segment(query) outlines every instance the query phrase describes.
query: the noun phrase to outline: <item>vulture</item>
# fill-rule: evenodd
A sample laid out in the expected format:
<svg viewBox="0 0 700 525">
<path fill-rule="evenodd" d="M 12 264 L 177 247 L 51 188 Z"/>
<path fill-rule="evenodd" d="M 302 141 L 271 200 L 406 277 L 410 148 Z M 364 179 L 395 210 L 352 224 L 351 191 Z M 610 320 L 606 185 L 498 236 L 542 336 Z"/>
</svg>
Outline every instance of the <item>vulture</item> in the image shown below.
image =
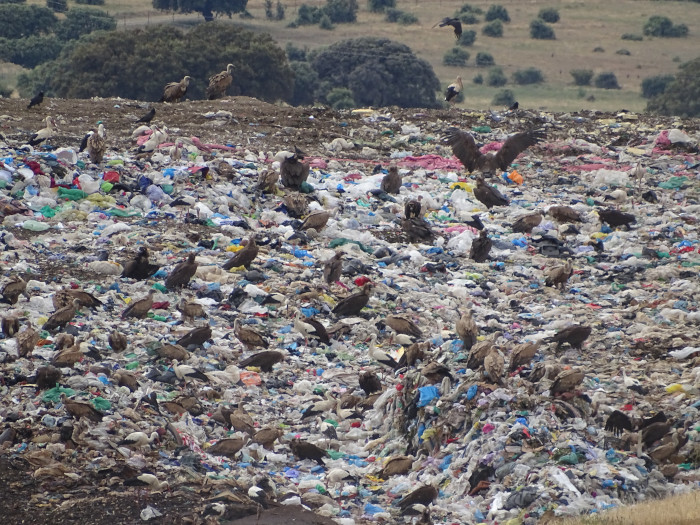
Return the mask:
<svg viewBox="0 0 700 525">
<path fill-rule="evenodd" d="M 26 290 L 27 283 L 18 275 L 13 275 L 8 282 L 5 283 L 0 291 L 1 298 L 0 302 L 12 305 L 16 304 L 20 295 L 24 295 L 28 298 Z"/>
<path fill-rule="evenodd" d="M 217 456 L 222 456 L 233 457 L 245 446 L 249 439 L 247 436 L 242 438 L 225 438 L 218 441 L 213 445 L 205 449 L 205 452 Z"/>
<path fill-rule="evenodd" d="M 68 399 L 65 393 L 61 393 L 60 399 L 66 411 L 74 418 L 78 420 L 84 417 L 98 424 L 102 420 L 103 414 L 99 411 L 91 404 Z"/>
<path fill-rule="evenodd" d="M 243 368 L 248 367 L 257 367 L 266 372 L 271 372 L 273 365 L 284 360 L 284 354 L 280 352 L 276 351 L 265 350 L 252 355 L 242 361 L 239 362 L 239 367 Z"/>
<path fill-rule="evenodd" d="M 414 459 L 408 456 L 395 456 L 388 459 L 381 470 L 376 475 L 378 478 L 386 480 L 395 475 L 405 475 L 411 470 Z"/>
<path fill-rule="evenodd" d="M 246 349 L 250 350 L 256 347 L 268 348 L 268 343 L 260 333 L 250 328 L 242 326 L 238 317 L 234 322 L 234 333 L 240 342 L 244 345 Z"/>
<path fill-rule="evenodd" d="M 298 229 L 302 231 L 312 229 L 319 231 L 323 229 L 326 225 L 328 221 L 331 216 L 331 212 L 326 210 L 322 210 L 318 211 L 315 211 L 309 214 L 304 220 Z"/>
<path fill-rule="evenodd" d="M 58 291 L 53 295 L 52 300 L 54 308 L 57 310 L 64 308 L 70 305 L 74 300 L 78 300 L 79 306 L 91 308 L 95 308 L 104 304 L 91 294 L 82 290 L 66 288 Z"/>
<path fill-rule="evenodd" d="M 44 99 L 44 93 L 45 92 L 41 91 L 33 97 L 30 101 L 26 109 L 30 109 L 35 106 L 39 106 L 43 103 Z"/>
<path fill-rule="evenodd" d="M 124 369 L 118 369 L 112 376 L 111 380 L 120 386 L 125 386 L 132 392 L 136 391 L 140 386 L 137 379 L 137 376 L 130 372 Z"/>
<path fill-rule="evenodd" d="M 368 371 L 362 371 L 359 376 L 359 382 L 360 388 L 364 391 L 366 395 L 371 395 L 372 393 L 379 392 L 382 390 L 381 382 L 378 376 L 374 372 Z"/>
<path fill-rule="evenodd" d="M 534 228 L 540 224 L 543 216 L 542 212 L 534 212 L 520 217 L 513 223 L 512 228 L 513 232 L 530 234 Z"/>
<path fill-rule="evenodd" d="M 94 164 L 98 164 L 102 162 L 106 148 L 106 134 L 104 126 L 100 121 L 97 130 L 93 130 L 87 134 L 85 139 L 86 147 L 90 159 Z"/>
<path fill-rule="evenodd" d="M 191 330 L 179 339 L 176 344 L 183 348 L 186 348 L 192 345 L 199 347 L 203 345 L 206 341 L 210 339 L 212 335 L 212 331 L 210 325 L 204 325 L 206 326 L 197 327 Z"/>
<path fill-rule="evenodd" d="M 196 318 L 207 318 L 207 315 L 202 305 L 194 300 L 188 300 L 183 297 L 176 307 L 177 311 L 181 313 L 183 320 L 193 320 Z"/>
<path fill-rule="evenodd" d="M 448 366 L 436 361 L 432 361 L 421 368 L 420 373 L 428 380 L 429 384 L 441 383 L 444 378 L 449 378 L 452 382 L 454 379 Z"/>
<path fill-rule="evenodd" d="M 585 341 L 592 333 L 592 329 L 590 326 L 578 325 L 572 325 L 560 331 L 548 340 L 551 342 L 556 342 L 557 344 L 556 349 L 558 350 L 562 344 L 567 343 L 574 348 L 580 349 Z"/>
<path fill-rule="evenodd" d="M 483 366 L 484 360 L 491 348 L 502 334 L 497 332 L 488 338 L 475 344 L 471 349 L 468 356 L 466 364 L 467 368 L 474 370 L 476 370 Z"/>
<path fill-rule="evenodd" d="M 358 315 L 363 308 L 368 304 L 371 291 L 374 286 L 370 283 L 365 283 L 360 291 L 347 297 L 336 304 L 332 311 L 337 317 L 345 317 Z"/>
<path fill-rule="evenodd" d="M 478 263 L 483 263 L 488 259 L 489 253 L 492 247 L 492 242 L 488 235 L 487 230 L 483 229 L 480 232 L 479 237 L 473 240 L 470 250 L 470 259 L 471 259 Z"/>
<path fill-rule="evenodd" d="M 409 200 L 405 203 L 404 210 L 405 218 L 409 220 L 415 218 L 419 218 L 422 213 L 422 205 L 420 201 L 423 197 L 419 197 L 418 200 L 414 199 Z"/>
<path fill-rule="evenodd" d="M 546 286 L 554 287 L 562 290 L 573 273 L 573 269 L 572 262 L 569 260 L 562 266 L 555 267 L 546 272 L 545 282 Z"/>
<path fill-rule="evenodd" d="M 78 339 L 73 346 L 65 347 L 54 356 L 51 363 L 60 368 L 69 367 L 73 367 L 75 363 L 79 362 L 83 359 L 84 355 L 81 348 L 82 340 Z"/>
<path fill-rule="evenodd" d="M 35 379 L 36 384 L 39 389 L 42 390 L 54 388 L 60 380 L 62 376 L 62 372 L 57 368 L 51 365 L 47 365 L 37 369 Z"/>
<path fill-rule="evenodd" d="M 572 222 L 581 222 L 582 218 L 578 212 L 572 208 L 568 206 L 551 206 L 547 211 L 547 213 L 559 222 L 563 223 Z"/>
<path fill-rule="evenodd" d="M 521 152 L 529 147 L 542 141 L 545 135 L 543 130 L 532 130 L 515 134 L 508 138 L 497 153 L 490 152 L 485 154 L 481 153 L 472 135 L 453 128 L 449 131 L 448 136 L 444 139 L 444 143 L 452 147 L 453 153 L 470 173 L 477 169 L 483 173 L 492 173 L 505 171 Z"/>
<path fill-rule="evenodd" d="M 492 347 L 484 359 L 484 368 L 490 380 L 495 383 L 502 384 L 502 377 L 505 366 L 504 358 L 500 351 L 496 347 Z"/>
<path fill-rule="evenodd" d="M 232 73 L 234 68 L 234 64 L 228 64 L 225 71 L 223 71 L 214 75 L 209 78 L 209 84 L 206 90 L 206 95 L 208 100 L 213 100 L 225 96 L 227 90 L 232 83 Z"/>
<path fill-rule="evenodd" d="M 147 315 L 153 304 L 153 297 L 155 293 L 155 289 L 150 289 L 146 297 L 136 301 L 134 301 L 122 312 L 121 316 L 122 320 L 130 317 L 142 319 Z"/>
<path fill-rule="evenodd" d="M 509 106 L 508 110 L 511 111 L 515 111 L 519 109 L 519 103 L 520 102 L 516 101 L 514 103 Z"/>
<path fill-rule="evenodd" d="M 302 162 L 304 158 L 304 152 L 295 146 L 295 153 L 282 161 L 280 165 L 280 175 L 283 186 L 292 189 L 299 189 L 302 183 L 307 180 L 309 173 L 309 165 Z"/>
<path fill-rule="evenodd" d="M 173 360 L 186 361 L 190 356 L 186 349 L 182 346 L 178 344 L 165 344 L 155 350 L 157 355 L 162 358 L 165 358 Z"/>
<path fill-rule="evenodd" d="M 470 311 L 466 310 L 461 316 L 456 325 L 456 332 L 458 336 L 463 342 L 465 350 L 471 350 L 477 340 L 479 333 L 479 329 L 474 320 Z"/>
<path fill-rule="evenodd" d="M 401 223 L 404 232 L 410 242 L 423 242 L 431 244 L 433 243 L 436 237 L 435 233 L 430 227 L 429 223 L 419 216 L 415 218 L 407 219 L 403 219 Z"/>
<path fill-rule="evenodd" d="M 300 193 L 293 192 L 288 194 L 284 198 L 284 205 L 287 211 L 287 213 L 290 217 L 299 218 L 306 214 L 308 203 L 307 197 Z"/>
<path fill-rule="evenodd" d="M 160 266 L 149 263 L 149 252 L 146 246 L 141 246 L 134 258 L 126 262 L 123 266 L 123 270 L 121 277 L 131 278 L 139 280 L 145 280 L 152 276 L 159 270 Z"/>
<path fill-rule="evenodd" d="M 223 270 L 229 270 L 238 267 L 243 266 L 247 269 L 249 269 L 251 264 L 258 254 L 259 249 L 254 236 L 250 236 L 247 240 L 243 248 L 235 253 L 231 258 L 222 265 Z"/>
<path fill-rule="evenodd" d="M 584 370 L 570 368 L 559 373 L 556 377 L 550 389 L 552 395 L 573 391 L 577 386 L 581 384 L 585 376 Z"/>
<path fill-rule="evenodd" d="M 274 194 L 276 191 L 276 184 L 279 179 L 279 174 L 274 170 L 262 170 L 258 176 L 257 187 L 261 192 L 266 193 L 270 193 Z"/>
<path fill-rule="evenodd" d="M 123 352 L 127 347 L 127 340 L 126 336 L 115 328 L 108 336 L 108 342 L 112 350 L 116 352 Z"/>
<path fill-rule="evenodd" d="M 185 97 L 191 78 L 190 76 L 186 76 L 179 82 L 172 82 L 167 84 L 164 89 L 160 102 L 179 102 Z"/>
<path fill-rule="evenodd" d="M 477 185 L 473 191 L 475 198 L 483 204 L 489 209 L 495 206 L 506 206 L 509 204 L 509 200 L 504 196 L 493 186 L 486 184 L 482 176 L 477 176 Z"/>
<path fill-rule="evenodd" d="M 395 166 L 390 166 L 388 172 L 382 179 L 381 183 L 380 188 L 387 193 L 392 194 L 398 194 L 400 189 L 402 185 L 402 177 L 398 172 L 398 168 Z"/>
<path fill-rule="evenodd" d="M 77 299 L 73 299 L 73 301 L 68 305 L 58 310 L 51 315 L 41 328 L 44 330 L 51 330 L 64 327 L 67 324 L 74 318 L 76 312 L 79 308 L 81 302 Z"/>
<path fill-rule="evenodd" d="M 284 434 L 284 430 L 267 427 L 260 430 L 254 434 L 252 438 L 252 442 L 260 444 L 267 450 L 273 450 L 274 444 L 275 441 Z"/>
<path fill-rule="evenodd" d="M 169 289 L 177 288 L 187 286 L 191 278 L 195 275 L 198 265 L 195 261 L 196 255 L 193 251 L 188 256 L 187 260 L 177 264 L 165 279 L 165 286 Z"/>
<path fill-rule="evenodd" d="M 607 419 L 605 425 L 604 429 L 611 432 L 616 436 L 621 435 L 624 430 L 630 431 L 635 430 L 642 430 L 656 423 L 664 423 L 667 419 L 664 413 L 660 412 L 650 418 L 643 418 L 638 421 L 634 421 L 626 414 L 618 410 L 614 410 Z M 653 444 L 655 440 L 650 443 Z"/>
<path fill-rule="evenodd" d="M 338 282 L 341 276 L 342 272 L 342 260 L 343 252 L 337 250 L 332 258 L 324 262 L 323 275 L 324 281 L 329 285 L 333 283 Z"/>
<path fill-rule="evenodd" d="M 384 323 L 397 333 L 404 334 L 414 337 L 421 337 L 423 334 L 419 327 L 412 321 L 403 317 L 393 315 L 389 315 L 384 319 Z"/>
<path fill-rule="evenodd" d="M 40 338 L 39 333 L 32 327 L 31 322 L 27 322 L 25 329 L 16 333 L 15 338 L 17 344 L 19 356 L 24 357 L 30 355 Z"/>
<path fill-rule="evenodd" d="M 426 356 L 425 351 L 430 349 L 431 343 L 429 341 L 421 343 L 414 343 L 407 347 L 401 357 L 398 363 L 400 367 L 409 366 L 415 366 L 418 360 L 424 360 Z"/>
<path fill-rule="evenodd" d="M 535 355 L 539 347 L 539 344 L 535 342 L 526 342 L 516 345 L 513 349 L 511 356 L 509 368 L 508 367 L 509 372 L 513 372 L 521 366 L 529 363 Z"/>
<path fill-rule="evenodd" d="M 45 117 L 46 127 L 38 131 L 31 136 L 28 142 L 29 145 L 33 146 L 37 146 L 53 137 L 54 134 L 57 128 L 57 126 L 54 118 L 50 116 Z"/>
<path fill-rule="evenodd" d="M 6 338 L 11 338 L 19 331 L 20 327 L 19 318 L 15 315 L 13 316 L 3 316 L 1 323 L 1 330 L 3 334 Z"/>
<path fill-rule="evenodd" d="M 137 123 L 141 123 L 148 124 L 152 121 L 156 114 L 156 110 L 154 106 L 153 108 L 152 108 L 144 115 L 135 122 Z"/>
<path fill-rule="evenodd" d="M 456 40 L 459 40 L 462 34 L 462 26 L 461 21 L 457 18 L 445 17 L 442 21 L 437 23 L 434 27 L 438 26 L 442 28 L 443 27 L 451 26 L 453 28 Z"/>
<path fill-rule="evenodd" d="M 598 210 L 598 214 L 602 222 L 609 224 L 612 228 L 616 228 L 620 226 L 625 226 L 628 231 L 630 228 L 630 224 L 635 223 L 636 219 L 634 215 L 629 213 L 625 213 L 614 209 L 608 208 L 610 209 Z"/>
<path fill-rule="evenodd" d="M 445 95 L 445 101 L 450 103 L 454 103 L 453 100 L 461 92 L 463 88 L 462 77 L 458 76 L 454 82 L 448 86 Z"/>
<path fill-rule="evenodd" d="M 405 496 L 397 503 L 403 513 L 414 505 L 419 504 L 427 506 L 435 500 L 438 496 L 438 489 L 428 484 L 417 489 Z"/>
<path fill-rule="evenodd" d="M 320 465 L 324 465 L 323 459 L 328 456 L 327 452 L 314 444 L 299 439 L 295 439 L 288 444 L 294 455 L 301 460 L 308 459 L 316 461 Z"/>
</svg>

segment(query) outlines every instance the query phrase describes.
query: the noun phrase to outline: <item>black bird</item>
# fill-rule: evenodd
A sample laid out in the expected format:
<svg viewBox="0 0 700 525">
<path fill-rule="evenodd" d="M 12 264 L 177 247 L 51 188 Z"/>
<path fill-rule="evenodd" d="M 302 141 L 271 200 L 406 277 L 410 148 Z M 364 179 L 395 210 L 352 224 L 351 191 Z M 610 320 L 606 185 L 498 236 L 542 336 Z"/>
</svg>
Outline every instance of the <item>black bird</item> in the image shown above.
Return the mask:
<svg viewBox="0 0 700 525">
<path fill-rule="evenodd" d="M 374 286 L 370 283 L 365 283 L 360 291 L 343 299 L 336 304 L 332 311 L 336 316 L 341 317 L 354 316 L 359 314 L 362 309 L 366 306 L 369 301 L 371 291 Z"/>
<path fill-rule="evenodd" d="M 143 123 L 147 124 L 151 122 L 155 116 L 156 112 L 155 108 L 151 108 L 151 110 L 135 122 L 138 123 Z"/>
<path fill-rule="evenodd" d="M 457 18 L 445 17 L 442 21 L 435 25 L 440 27 L 444 27 L 449 26 L 453 27 L 454 33 L 457 41 L 460 39 L 462 32 L 462 26 L 461 21 Z"/>
<path fill-rule="evenodd" d="M 656 423 L 665 423 L 667 419 L 664 413 L 660 412 L 652 417 L 634 421 L 626 414 L 618 410 L 614 410 L 607 419 L 605 425 L 605 430 L 612 432 L 616 436 L 621 435 L 624 430 L 630 431 L 634 430 L 642 430 Z"/>
<path fill-rule="evenodd" d="M 485 183 L 483 177 L 479 176 L 477 179 L 477 186 L 474 188 L 473 193 L 476 199 L 482 203 L 489 209 L 495 206 L 505 206 L 509 205 L 509 200 L 504 196 L 495 188 Z"/>
<path fill-rule="evenodd" d="M 404 513 L 406 511 L 415 504 L 421 504 L 426 506 L 433 502 L 438 496 L 438 490 L 434 487 L 430 485 L 425 485 L 415 490 L 401 499 L 398 503 L 398 505 Z"/>
<path fill-rule="evenodd" d="M 484 229 L 485 227 L 479 215 L 478 214 L 474 214 L 473 216 L 472 214 L 472 219 L 470 220 L 465 221 L 465 224 L 476 229 L 480 231 Z"/>
<path fill-rule="evenodd" d="M 191 330 L 179 339 L 176 344 L 180 345 L 186 348 L 190 345 L 194 345 L 200 347 L 208 340 L 212 337 L 212 331 L 209 325 L 204 326 L 198 327 Z"/>
<path fill-rule="evenodd" d="M 509 111 L 514 111 L 518 109 L 519 108 L 519 104 L 516 100 L 509 108 Z"/>
<path fill-rule="evenodd" d="M 147 247 L 141 245 L 135 257 L 124 264 L 121 277 L 131 278 L 139 280 L 143 280 L 147 279 L 156 273 L 160 267 L 159 265 L 149 263 L 149 253 Z"/>
<path fill-rule="evenodd" d="M 30 109 L 35 106 L 39 106 L 43 103 L 44 97 L 44 93 L 45 92 L 41 91 L 31 99 L 29 105 L 28 103 L 27 109 Z"/>
<path fill-rule="evenodd" d="M 609 224 L 613 229 L 624 225 L 628 231 L 631 223 L 635 223 L 636 219 L 634 215 L 629 213 L 626 213 L 610 208 L 602 210 L 597 210 L 602 223 L 603 222 Z"/>
<path fill-rule="evenodd" d="M 560 331 L 548 340 L 557 343 L 556 349 L 558 350 L 562 344 L 567 343 L 574 348 L 580 349 L 585 341 L 592 333 L 592 329 L 590 326 L 580 325 L 572 325 Z"/>
<path fill-rule="evenodd" d="M 300 460 L 309 459 L 316 461 L 320 465 L 324 466 L 324 458 L 328 457 L 328 453 L 319 447 L 311 443 L 297 439 L 294 439 L 289 445 L 294 455 Z"/>
<path fill-rule="evenodd" d="M 284 159 L 280 165 L 280 176 L 283 186 L 293 189 L 299 189 L 302 183 L 306 181 L 309 175 L 309 165 L 302 162 L 305 154 L 299 148 L 295 146 L 295 153 L 291 156 Z"/>
<path fill-rule="evenodd" d="M 421 212 L 422 208 L 421 204 L 420 199 L 418 200 L 412 199 L 406 202 L 404 207 L 405 219 L 409 220 L 413 218 L 417 218 L 421 216 Z"/>
<path fill-rule="evenodd" d="M 375 392 L 379 392 L 383 389 L 380 381 L 378 377 L 374 372 L 368 371 L 362 371 L 359 376 L 359 384 L 361 389 L 368 395 L 370 395 Z"/>
<path fill-rule="evenodd" d="M 480 232 L 480 236 L 472 241 L 472 245 L 470 251 L 470 258 L 476 262 L 480 263 L 487 260 L 490 250 L 492 247 L 492 242 L 488 235 L 487 230 L 483 229 Z"/>
<path fill-rule="evenodd" d="M 409 242 L 419 242 L 432 243 L 435 239 L 436 235 L 432 230 L 427 222 L 421 216 L 416 218 L 408 219 L 403 219 L 401 224 L 404 232 L 405 232 Z"/>
</svg>

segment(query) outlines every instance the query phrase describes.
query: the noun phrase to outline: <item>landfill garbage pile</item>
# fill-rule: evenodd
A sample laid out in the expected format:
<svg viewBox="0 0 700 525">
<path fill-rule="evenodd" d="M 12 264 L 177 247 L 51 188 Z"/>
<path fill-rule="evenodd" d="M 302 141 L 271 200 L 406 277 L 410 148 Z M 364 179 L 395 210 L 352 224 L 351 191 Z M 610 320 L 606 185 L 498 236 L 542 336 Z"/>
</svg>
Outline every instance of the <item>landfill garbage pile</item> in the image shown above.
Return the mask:
<svg viewBox="0 0 700 525">
<path fill-rule="evenodd" d="M 82 101 L 50 100 L 27 111 L 21 101 L 0 101 L 2 128 L 0 179 L 2 337 L 0 341 L 0 506 L 4 523 L 232 523 L 277 523 L 282 516 L 297 523 L 539 523 L 558 516 L 585 514 L 696 489 L 700 480 L 700 363 L 698 295 L 700 190 L 699 121 L 621 114 L 382 109 L 335 112 L 322 108 L 286 108 L 239 97 L 218 101 L 157 105 L 155 119 L 143 128 L 136 121 L 149 106 L 119 99 Z M 489 152 L 509 162 L 504 170 L 468 173 L 462 162 Z M 505 138 L 538 129 L 510 162 Z M 452 127 L 473 136 L 481 152 L 470 151 L 468 136 L 445 142 Z M 50 132 L 40 144 L 27 143 L 45 122 Z M 81 152 L 80 140 L 99 121 Z"/>
</svg>

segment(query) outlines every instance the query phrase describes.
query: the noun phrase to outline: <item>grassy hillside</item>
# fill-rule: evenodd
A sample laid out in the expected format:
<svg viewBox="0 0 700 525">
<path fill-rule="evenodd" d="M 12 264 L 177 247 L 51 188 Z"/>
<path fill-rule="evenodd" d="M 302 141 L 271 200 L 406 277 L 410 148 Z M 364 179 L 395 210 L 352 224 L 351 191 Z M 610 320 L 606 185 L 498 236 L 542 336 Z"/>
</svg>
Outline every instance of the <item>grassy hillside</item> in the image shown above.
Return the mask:
<svg viewBox="0 0 700 525">
<path fill-rule="evenodd" d="M 358 23 L 338 25 L 331 32 L 314 26 L 286 27 L 295 17 L 301 3 L 322 6 L 326 0 L 283 0 L 286 10 L 286 19 L 278 22 L 265 20 L 264 0 L 249 0 L 248 10 L 255 18 L 243 20 L 236 14 L 230 22 L 257 31 L 270 32 L 282 46 L 289 42 L 302 47 L 315 48 L 343 39 L 369 35 L 382 36 L 407 44 L 422 58 L 430 62 L 445 86 L 461 74 L 465 82 L 466 101 L 461 105 L 470 108 L 489 108 L 494 94 L 501 89 L 472 84 L 473 77 L 480 73 L 486 75 L 488 68 L 476 68 L 474 59 L 478 51 L 490 52 L 509 78 L 508 86 L 523 106 L 562 111 L 585 109 L 615 110 L 623 108 L 640 112 L 647 103 L 639 95 L 642 78 L 664 73 L 674 73 L 679 63 L 696 57 L 700 52 L 700 4 L 691 2 L 616 0 L 564 0 L 544 2 L 538 1 L 504 0 L 500 2 L 508 11 L 512 22 L 504 24 L 503 38 L 490 38 L 481 33 L 484 22 L 463 28 L 478 31 L 474 46 L 463 48 L 471 54 L 467 67 L 450 67 L 442 65 L 442 56 L 456 43 L 451 28 L 432 28 L 443 16 L 450 16 L 465 2 L 448 0 L 397 0 L 397 7 L 413 14 L 419 19 L 419 24 L 406 26 L 386 23 L 383 14 L 369 13 L 366 0 L 359 0 Z M 197 15 L 170 15 L 154 11 L 149 0 L 106 0 L 105 9 L 119 19 L 119 28 L 158 23 L 192 24 L 202 19 Z M 642 41 L 621 40 L 621 35 L 628 33 L 642 34 L 642 28 L 648 17 L 659 14 L 669 17 L 675 23 L 686 23 L 690 30 L 686 38 L 646 38 Z M 581 89 L 573 85 L 570 69 L 591 69 L 597 72 L 614 71 L 622 90 L 605 90 L 588 87 Z M 554 25 L 556 40 L 532 40 L 529 34 L 529 25 L 542 7 L 556 7 L 562 19 Z M 515 70 L 534 66 L 544 72 L 545 84 L 523 87 L 513 84 L 510 77 Z M 477 0 L 469 3 L 486 11 L 493 2 Z M 621 49 L 629 51 L 629 55 L 616 54 Z M 597 47 L 605 51 L 594 52 Z"/>
</svg>

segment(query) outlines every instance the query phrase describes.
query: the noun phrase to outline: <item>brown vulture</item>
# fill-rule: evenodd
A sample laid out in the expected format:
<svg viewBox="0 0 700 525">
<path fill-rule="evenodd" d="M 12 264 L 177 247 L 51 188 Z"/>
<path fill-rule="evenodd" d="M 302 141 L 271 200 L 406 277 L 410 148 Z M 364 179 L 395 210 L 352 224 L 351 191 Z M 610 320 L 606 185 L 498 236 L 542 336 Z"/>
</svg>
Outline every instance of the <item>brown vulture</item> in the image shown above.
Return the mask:
<svg viewBox="0 0 700 525">
<path fill-rule="evenodd" d="M 454 82 L 448 86 L 445 95 L 445 101 L 452 103 L 453 99 L 461 92 L 463 88 L 462 77 L 458 76 Z"/>
<path fill-rule="evenodd" d="M 214 75 L 209 78 L 209 84 L 206 90 L 206 95 L 208 100 L 213 100 L 225 96 L 227 90 L 232 83 L 232 73 L 234 68 L 234 64 L 228 64 L 225 71 L 223 71 Z"/>
<path fill-rule="evenodd" d="M 190 76 L 185 76 L 181 81 L 168 83 L 165 87 L 160 102 L 179 102 L 185 97 L 191 78 Z"/>
</svg>

